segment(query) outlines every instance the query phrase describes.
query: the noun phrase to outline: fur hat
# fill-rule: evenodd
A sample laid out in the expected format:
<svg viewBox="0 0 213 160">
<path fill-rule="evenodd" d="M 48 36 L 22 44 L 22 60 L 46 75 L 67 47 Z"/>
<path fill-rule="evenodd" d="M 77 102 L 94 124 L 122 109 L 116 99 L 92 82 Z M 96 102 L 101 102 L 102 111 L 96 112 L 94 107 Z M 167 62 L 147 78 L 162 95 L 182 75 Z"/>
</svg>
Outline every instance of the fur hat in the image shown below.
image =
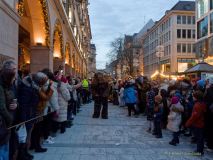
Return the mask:
<svg viewBox="0 0 213 160">
<path fill-rule="evenodd" d="M 161 103 L 162 99 L 162 96 L 158 95 L 156 96 L 155 97 L 155 102 L 157 103 Z"/>
<path fill-rule="evenodd" d="M 171 100 L 171 104 L 177 104 L 179 102 L 179 98 L 177 96 L 173 96 Z"/>
<path fill-rule="evenodd" d="M 41 72 L 37 72 L 37 73 L 33 75 L 33 79 L 35 83 L 40 85 L 44 85 L 48 79 L 47 75 Z"/>
</svg>

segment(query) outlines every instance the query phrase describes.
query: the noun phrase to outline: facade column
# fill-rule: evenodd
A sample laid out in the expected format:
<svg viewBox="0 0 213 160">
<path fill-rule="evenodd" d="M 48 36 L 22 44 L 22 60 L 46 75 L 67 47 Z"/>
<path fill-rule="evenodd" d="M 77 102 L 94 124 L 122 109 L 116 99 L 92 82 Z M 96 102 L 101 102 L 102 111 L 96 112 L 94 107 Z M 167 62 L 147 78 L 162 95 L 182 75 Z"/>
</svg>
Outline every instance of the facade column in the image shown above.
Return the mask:
<svg viewBox="0 0 213 160">
<path fill-rule="evenodd" d="M 34 73 L 45 68 L 48 68 L 53 71 L 53 56 L 52 52 L 48 47 L 40 46 L 33 46 L 31 49 L 30 67 L 31 72 Z"/>
</svg>

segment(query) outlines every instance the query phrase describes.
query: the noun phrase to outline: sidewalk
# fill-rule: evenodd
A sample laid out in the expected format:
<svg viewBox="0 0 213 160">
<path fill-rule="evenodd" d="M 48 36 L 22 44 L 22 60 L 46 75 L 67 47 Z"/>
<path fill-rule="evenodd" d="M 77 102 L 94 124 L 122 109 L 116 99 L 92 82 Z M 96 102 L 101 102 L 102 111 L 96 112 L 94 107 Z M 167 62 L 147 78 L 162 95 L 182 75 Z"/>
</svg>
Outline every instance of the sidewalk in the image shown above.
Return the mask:
<svg viewBox="0 0 213 160">
<path fill-rule="evenodd" d="M 190 145 L 189 138 L 183 137 L 180 138 L 180 143 L 177 147 L 167 144 L 171 139 L 171 134 L 167 131 L 163 131 L 163 139 L 157 139 L 153 136 L 146 132 L 147 127 L 146 118 L 142 116 L 138 118 L 131 117 L 127 117 L 127 110 L 116 106 L 109 105 L 109 120 L 99 119 L 92 119 L 93 104 L 89 104 L 82 107 L 82 111 L 78 114 L 74 121 L 74 125 L 64 134 L 59 134 L 55 140 L 55 144 L 44 146 L 48 148 L 48 152 L 43 154 L 34 154 L 36 160 L 195 160 L 200 159 L 209 160 L 213 159 L 213 153 L 205 153 L 205 156 L 201 158 L 197 158 L 197 157 L 190 154 L 191 151 L 195 150 L 196 145 Z"/>
</svg>

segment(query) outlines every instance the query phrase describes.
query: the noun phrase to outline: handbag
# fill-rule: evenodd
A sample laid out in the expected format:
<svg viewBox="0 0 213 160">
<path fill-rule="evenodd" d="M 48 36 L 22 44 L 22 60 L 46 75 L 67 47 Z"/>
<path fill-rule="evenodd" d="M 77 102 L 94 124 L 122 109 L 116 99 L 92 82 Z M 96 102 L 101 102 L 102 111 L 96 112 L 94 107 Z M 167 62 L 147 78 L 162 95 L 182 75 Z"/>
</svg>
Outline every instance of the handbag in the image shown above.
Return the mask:
<svg viewBox="0 0 213 160">
<path fill-rule="evenodd" d="M 24 123 L 23 125 L 21 125 L 16 128 L 16 133 L 17 131 L 19 143 L 26 143 L 27 133 L 26 127 Z"/>
<path fill-rule="evenodd" d="M 0 115 L 0 146 L 6 144 L 9 140 L 9 135 L 10 137 L 9 131 L 6 126 L 6 125 L 5 121 L 2 115 Z"/>
</svg>

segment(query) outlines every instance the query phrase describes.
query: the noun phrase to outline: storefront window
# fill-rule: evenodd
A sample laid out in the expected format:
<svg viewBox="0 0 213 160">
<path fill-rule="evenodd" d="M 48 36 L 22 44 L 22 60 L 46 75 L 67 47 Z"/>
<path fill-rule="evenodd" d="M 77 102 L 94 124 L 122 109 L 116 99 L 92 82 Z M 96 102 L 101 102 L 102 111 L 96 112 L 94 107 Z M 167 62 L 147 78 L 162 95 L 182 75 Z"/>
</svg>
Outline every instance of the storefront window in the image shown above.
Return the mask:
<svg viewBox="0 0 213 160">
<path fill-rule="evenodd" d="M 200 18 L 204 15 L 204 14 L 208 12 L 208 0 L 199 0 L 198 3 L 197 7 L 198 5 L 198 10 L 197 14 L 199 15 L 197 15 L 199 19 Z"/>
<path fill-rule="evenodd" d="M 210 10 L 212 10 L 213 8 L 213 0 L 210 0 Z"/>
<path fill-rule="evenodd" d="M 199 22 L 198 23 L 197 30 L 198 34 L 197 32 L 197 38 L 199 39 L 203 37 L 207 36 L 208 32 L 208 17 L 206 17 L 203 19 Z"/>
<path fill-rule="evenodd" d="M 213 13 L 211 13 L 210 16 L 210 33 L 213 33 Z"/>
</svg>

